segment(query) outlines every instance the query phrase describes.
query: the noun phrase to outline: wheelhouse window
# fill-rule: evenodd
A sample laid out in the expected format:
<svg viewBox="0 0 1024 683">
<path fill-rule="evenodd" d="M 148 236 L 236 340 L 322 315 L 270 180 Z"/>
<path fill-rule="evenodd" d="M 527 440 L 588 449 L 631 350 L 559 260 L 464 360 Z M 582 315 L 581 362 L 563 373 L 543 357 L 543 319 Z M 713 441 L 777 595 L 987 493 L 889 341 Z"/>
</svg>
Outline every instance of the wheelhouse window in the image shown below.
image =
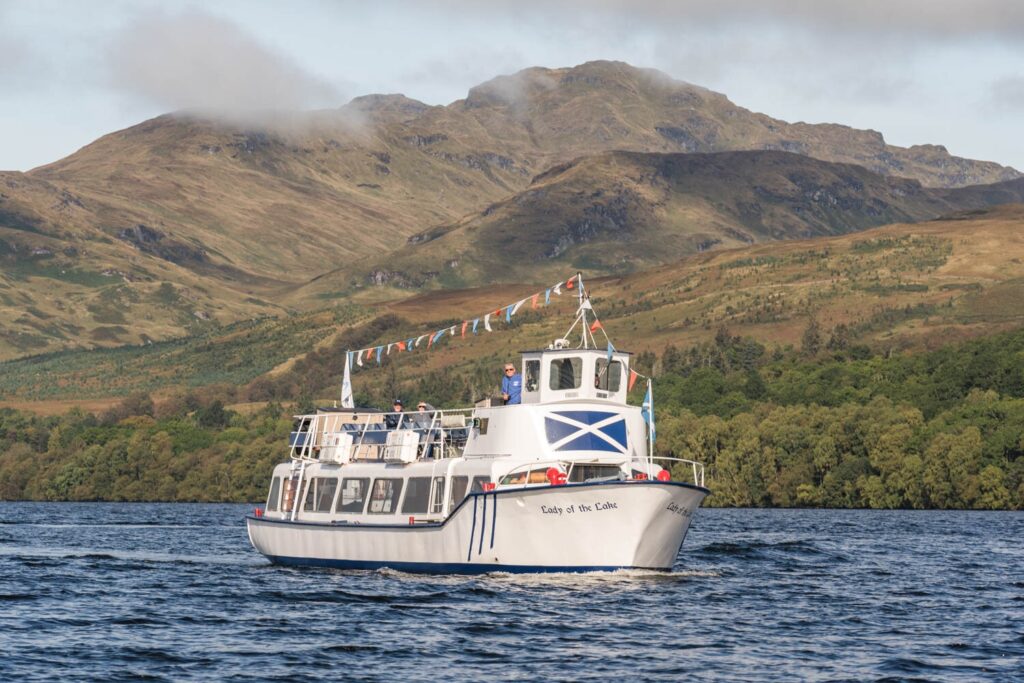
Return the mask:
<svg viewBox="0 0 1024 683">
<path fill-rule="evenodd" d="M 449 501 L 450 508 L 453 509 L 465 498 L 469 479 L 467 476 L 455 476 L 451 478 L 451 485 Z"/>
<path fill-rule="evenodd" d="M 550 362 L 549 387 L 553 390 L 566 390 L 577 389 L 581 386 L 583 361 L 580 357 L 555 358 Z"/>
<path fill-rule="evenodd" d="M 310 479 L 307 487 L 307 491 L 305 501 L 302 509 L 307 512 L 330 512 L 335 493 L 337 489 L 338 479 L 334 477 L 329 478 L 321 477 L 317 477 Z"/>
<path fill-rule="evenodd" d="M 375 479 L 372 486 L 368 510 L 369 514 L 392 514 L 396 512 L 403 485 L 403 478 L 388 478 L 386 479 Z"/>
<path fill-rule="evenodd" d="M 486 476 L 477 476 L 473 478 L 472 483 L 470 490 L 471 493 L 478 493 L 484 491 L 484 484 L 490 483 L 490 477 Z"/>
<path fill-rule="evenodd" d="M 526 360 L 524 366 L 524 390 L 527 392 L 535 392 L 539 389 L 540 375 L 540 360 Z"/>
<path fill-rule="evenodd" d="M 337 512 L 352 513 L 362 513 L 363 511 L 369 484 L 369 478 L 346 478 L 342 480 L 342 486 L 336 509 Z"/>
<path fill-rule="evenodd" d="M 605 357 L 597 360 L 595 368 L 595 385 L 597 389 L 614 393 L 619 391 L 621 386 L 622 374 L 622 363 L 617 360 L 613 360 L 610 364 Z"/>
<path fill-rule="evenodd" d="M 280 477 L 273 477 L 266 506 L 266 511 L 270 512 L 277 511 L 279 502 L 280 492 L 280 484 L 281 480 Z"/>
<path fill-rule="evenodd" d="M 418 513 L 427 513 L 430 497 L 431 477 L 412 477 L 408 481 L 405 498 L 401 509 L 403 514 Z"/>
</svg>

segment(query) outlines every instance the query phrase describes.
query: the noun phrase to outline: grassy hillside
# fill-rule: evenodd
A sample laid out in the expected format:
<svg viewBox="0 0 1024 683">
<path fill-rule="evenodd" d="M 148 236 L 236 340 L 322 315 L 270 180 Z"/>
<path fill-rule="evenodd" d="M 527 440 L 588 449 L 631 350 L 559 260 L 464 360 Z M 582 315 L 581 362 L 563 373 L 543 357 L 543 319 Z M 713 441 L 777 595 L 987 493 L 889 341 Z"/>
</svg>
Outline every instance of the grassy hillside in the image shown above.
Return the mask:
<svg viewBox="0 0 1024 683">
<path fill-rule="evenodd" d="M 0 358 L 64 349 L 101 347 L 172 338 L 217 324 L 312 308 L 349 290 L 352 278 L 364 283 L 365 263 L 382 263 L 411 236 L 458 222 L 527 189 L 532 179 L 551 167 L 612 150 L 667 153 L 739 150 L 786 150 L 827 161 L 859 164 L 881 174 L 912 177 L 929 186 L 959 186 L 1010 179 L 1019 173 L 996 164 L 956 158 L 937 146 L 902 148 L 886 145 L 880 134 L 833 125 L 790 124 L 735 106 L 725 96 L 621 63 L 595 62 L 565 69 L 531 69 L 484 83 L 452 105 L 432 107 L 397 95 L 362 97 L 338 110 L 285 114 L 258 126 L 240 127 L 185 114 L 163 116 L 102 138 L 69 157 L 27 173 L 0 174 Z M 676 227 L 699 246 L 704 241 L 683 225 L 706 217 L 689 206 L 641 208 L 643 193 L 634 199 L 641 218 L 648 209 Z M 793 233 L 786 210 L 777 216 L 768 211 L 763 217 L 766 232 Z M 620 262 L 585 252 L 583 262 L 620 271 Z M 360 295 L 369 300 L 397 296 L 391 288 L 375 288 Z M 455 286 L 480 280 L 459 276 L 437 281 Z M 504 230 L 518 229 L 513 211 Z M 613 193 L 613 185 L 594 189 Z"/>
</svg>

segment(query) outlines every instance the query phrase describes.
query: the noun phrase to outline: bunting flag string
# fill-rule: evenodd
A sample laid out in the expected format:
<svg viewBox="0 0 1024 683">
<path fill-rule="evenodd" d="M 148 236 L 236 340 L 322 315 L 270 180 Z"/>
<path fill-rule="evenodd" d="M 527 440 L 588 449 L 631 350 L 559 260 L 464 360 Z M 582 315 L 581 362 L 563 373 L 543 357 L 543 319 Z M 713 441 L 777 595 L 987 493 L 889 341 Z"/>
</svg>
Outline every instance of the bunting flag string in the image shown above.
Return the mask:
<svg viewBox="0 0 1024 683">
<path fill-rule="evenodd" d="M 557 297 L 562 295 L 562 289 L 572 290 L 578 287 L 578 274 L 568 279 L 514 302 L 498 308 L 481 316 L 465 319 L 459 324 L 415 337 L 357 350 L 346 351 L 349 362 L 354 359 L 356 367 L 364 367 L 364 361 L 375 360 L 379 366 L 382 362 L 382 356 L 391 354 L 393 347 L 400 351 L 411 351 L 421 348 L 423 340 L 427 339 L 426 350 L 435 347 L 447 333 L 452 338 L 459 336 L 465 338 L 468 329 L 474 335 L 478 334 L 478 328 L 481 321 L 486 332 L 494 332 L 492 324 L 503 319 L 506 324 L 511 324 L 514 317 L 529 300 L 531 309 L 550 305 L 553 292 Z M 609 353 L 614 349 L 609 341 Z M 598 328 L 591 326 L 591 332 Z M 601 330 L 600 323 L 594 322 Z M 541 305 L 541 294 L 544 300 Z"/>
</svg>

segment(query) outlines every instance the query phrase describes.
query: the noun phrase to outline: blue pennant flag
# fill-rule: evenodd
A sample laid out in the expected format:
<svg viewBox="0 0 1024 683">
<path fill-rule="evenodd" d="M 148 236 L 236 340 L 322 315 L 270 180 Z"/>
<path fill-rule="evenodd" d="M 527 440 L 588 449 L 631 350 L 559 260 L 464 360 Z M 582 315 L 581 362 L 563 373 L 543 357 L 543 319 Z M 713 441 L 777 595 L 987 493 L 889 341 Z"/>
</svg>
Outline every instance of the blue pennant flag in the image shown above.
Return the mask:
<svg viewBox="0 0 1024 683">
<path fill-rule="evenodd" d="M 436 333 L 431 341 L 431 345 L 437 342 L 440 337 L 444 335 L 444 333 L 448 330 L 445 329 L 441 330 Z"/>
<path fill-rule="evenodd" d="M 615 349 L 609 340 L 607 347 L 607 360 L 609 364 L 611 363 L 613 354 L 615 351 Z"/>
<path fill-rule="evenodd" d="M 479 318 L 477 318 L 473 320 L 472 328 L 472 332 L 474 335 L 477 334 L 477 329 L 479 321 Z"/>
<path fill-rule="evenodd" d="M 544 304 L 545 306 L 549 305 L 550 299 L 551 290 L 550 288 L 545 291 L 545 295 Z"/>
<path fill-rule="evenodd" d="M 383 346 L 378 346 L 376 349 L 376 361 L 380 366 L 381 362 L 381 358 L 383 349 Z"/>
<path fill-rule="evenodd" d="M 511 323 L 511 317 L 512 307 L 511 305 L 506 308 L 506 314 L 505 319 L 507 323 Z"/>
</svg>

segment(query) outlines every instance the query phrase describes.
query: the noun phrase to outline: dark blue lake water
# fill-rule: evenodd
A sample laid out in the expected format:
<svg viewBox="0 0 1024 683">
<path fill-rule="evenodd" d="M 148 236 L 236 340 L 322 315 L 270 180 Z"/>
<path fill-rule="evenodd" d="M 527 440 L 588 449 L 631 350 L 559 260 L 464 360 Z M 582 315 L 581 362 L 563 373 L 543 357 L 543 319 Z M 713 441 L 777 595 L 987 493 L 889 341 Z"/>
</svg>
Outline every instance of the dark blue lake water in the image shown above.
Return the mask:
<svg viewBox="0 0 1024 683">
<path fill-rule="evenodd" d="M 633 572 L 581 575 L 438 577 L 390 572 L 346 572 L 272 567 L 249 547 L 242 518 L 251 506 L 215 505 L 0 503 L 0 679 L 187 680 L 539 680 L 1024 680 L 1024 513 L 708 510 L 699 512 L 672 574 Z"/>
</svg>

